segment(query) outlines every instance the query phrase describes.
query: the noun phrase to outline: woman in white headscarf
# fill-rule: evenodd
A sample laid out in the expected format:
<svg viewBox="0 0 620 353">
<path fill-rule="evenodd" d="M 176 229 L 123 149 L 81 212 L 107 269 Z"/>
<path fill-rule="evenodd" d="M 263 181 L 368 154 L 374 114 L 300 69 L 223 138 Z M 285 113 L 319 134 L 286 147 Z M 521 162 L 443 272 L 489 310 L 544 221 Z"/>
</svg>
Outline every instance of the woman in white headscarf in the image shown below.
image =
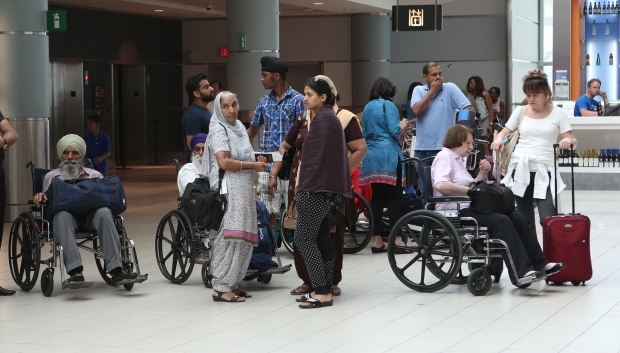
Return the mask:
<svg viewBox="0 0 620 353">
<path fill-rule="evenodd" d="M 260 172 L 269 167 L 263 157 L 257 162 L 253 160 L 253 151 L 245 127 L 237 119 L 239 108 L 237 96 L 233 92 L 226 91 L 217 95 L 214 105 L 214 114 L 211 119 L 207 144 L 208 151 L 205 155 L 203 165 L 212 188 L 218 188 L 220 167 L 225 171 L 222 184 L 222 193 L 226 193 L 228 204 L 219 232 L 211 231 L 210 238 L 213 250 L 213 256 L 211 260 L 213 280 L 213 300 L 227 302 L 243 302 L 252 295 L 240 289 L 238 284 L 244 277 L 250 262 L 253 248 L 258 242 L 256 212 L 253 188 L 253 170 Z"/>
</svg>

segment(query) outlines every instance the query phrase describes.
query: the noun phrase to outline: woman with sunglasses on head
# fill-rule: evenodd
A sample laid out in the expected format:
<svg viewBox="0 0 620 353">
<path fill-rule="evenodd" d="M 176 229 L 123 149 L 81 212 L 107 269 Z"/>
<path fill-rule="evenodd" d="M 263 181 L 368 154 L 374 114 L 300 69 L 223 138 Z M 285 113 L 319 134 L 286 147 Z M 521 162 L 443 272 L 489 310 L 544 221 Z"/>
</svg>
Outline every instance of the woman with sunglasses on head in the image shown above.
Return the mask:
<svg viewBox="0 0 620 353">
<path fill-rule="evenodd" d="M 330 234 L 331 220 L 343 211 L 343 198 L 352 198 L 346 143 L 342 125 L 333 108 L 336 98 L 325 79 L 313 78 L 306 83 L 304 90 L 304 103 L 312 118 L 311 126 L 304 142 L 297 186 L 297 221 L 294 242 L 304 260 L 314 292 L 305 295 L 298 299 L 300 308 L 315 308 L 333 305 L 331 290 L 335 255 Z"/>
</svg>

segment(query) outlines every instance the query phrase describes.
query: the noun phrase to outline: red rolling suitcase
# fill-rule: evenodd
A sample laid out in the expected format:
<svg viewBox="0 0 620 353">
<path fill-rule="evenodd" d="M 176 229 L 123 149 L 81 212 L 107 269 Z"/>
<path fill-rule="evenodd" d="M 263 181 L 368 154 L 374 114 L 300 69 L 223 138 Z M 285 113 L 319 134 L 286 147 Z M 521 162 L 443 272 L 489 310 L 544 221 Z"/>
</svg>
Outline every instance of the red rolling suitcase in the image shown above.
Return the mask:
<svg viewBox="0 0 620 353">
<path fill-rule="evenodd" d="M 566 268 L 562 271 L 558 273 L 548 277 L 547 281 L 550 281 L 557 285 L 569 280 L 574 285 L 579 285 L 592 278 L 592 266 L 590 252 L 590 220 L 587 216 L 575 213 L 575 202 L 574 171 L 571 157 L 572 204 L 572 213 L 545 217 L 542 224 L 543 228 L 543 248 L 544 254 L 550 262 L 562 262 L 566 264 Z M 555 205 L 556 209 L 556 214 L 558 213 L 557 176 L 557 161 L 556 163 L 556 201 Z M 554 154 L 555 149 L 558 145 L 554 144 Z"/>
</svg>

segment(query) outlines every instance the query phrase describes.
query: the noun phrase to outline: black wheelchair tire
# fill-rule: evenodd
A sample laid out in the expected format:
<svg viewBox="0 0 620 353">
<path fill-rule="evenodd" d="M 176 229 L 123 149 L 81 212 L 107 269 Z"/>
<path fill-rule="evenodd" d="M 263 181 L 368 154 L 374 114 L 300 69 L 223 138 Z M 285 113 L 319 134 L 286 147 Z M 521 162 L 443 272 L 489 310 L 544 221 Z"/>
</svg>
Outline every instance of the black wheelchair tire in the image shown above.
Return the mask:
<svg viewBox="0 0 620 353">
<path fill-rule="evenodd" d="M 108 270 L 106 267 L 105 263 L 105 259 L 100 257 L 96 254 L 94 254 L 94 255 L 96 266 L 100 275 L 105 282 L 109 285 L 111 285 L 112 281 L 111 275 L 108 274 Z M 102 251 L 100 248 L 100 242 L 98 238 L 94 238 L 92 242 L 92 244 L 93 250 L 98 251 Z"/>
<path fill-rule="evenodd" d="M 347 219 L 344 238 L 345 236 L 344 254 L 354 254 L 359 252 L 365 248 L 372 238 L 374 230 L 374 217 L 369 202 L 361 195 L 353 190 L 353 195 L 354 199 L 359 200 L 363 205 L 363 209 L 357 209 L 358 216 L 358 221 L 354 224 L 349 224 Z M 366 211 L 368 215 L 366 223 L 359 221 L 359 216 Z M 362 232 L 358 231 L 358 227 L 365 231 Z M 347 241 L 349 238 L 353 240 L 352 243 Z"/>
<path fill-rule="evenodd" d="M 158 266 L 163 276 L 174 284 L 183 284 L 189 277 L 193 271 L 196 247 L 194 245 L 194 231 L 190 221 L 186 214 L 182 210 L 176 209 L 171 211 L 163 217 L 158 225 L 155 242 L 155 253 Z M 171 269 L 165 264 L 172 255 L 172 262 Z M 164 244 L 168 244 L 170 248 L 169 252 L 165 255 Z M 180 271 L 177 275 L 177 264 L 181 267 Z M 166 235 L 166 229 L 170 234 Z"/>
<path fill-rule="evenodd" d="M 490 289 L 493 282 L 491 276 L 488 271 L 483 268 L 476 268 L 470 273 L 468 277 L 467 284 L 468 289 L 473 295 L 478 296 L 482 296 L 488 293 Z"/>
<path fill-rule="evenodd" d="M 54 274 L 54 269 L 46 268 L 43 272 L 41 276 L 41 288 L 42 292 L 45 297 L 49 297 L 52 295 L 54 287 L 54 282 L 53 278 Z"/>
<path fill-rule="evenodd" d="M 205 262 L 202 267 L 201 272 L 201 276 L 204 284 L 206 288 L 213 288 L 212 281 L 212 276 L 209 272 L 209 263 Z"/>
<path fill-rule="evenodd" d="M 451 284 L 462 264 L 462 246 L 458 232 L 446 218 L 432 211 L 424 210 L 415 210 L 403 216 L 392 229 L 388 241 L 388 259 L 393 272 L 402 283 L 411 289 L 422 292 L 432 292 L 440 290 Z M 449 264 L 445 270 L 431 272 L 429 264 L 437 261 Z M 426 283 L 426 275 L 427 271 L 437 279 L 432 283 Z M 402 237 L 405 243 L 405 247 L 397 246 L 395 242 L 397 237 Z M 411 267 L 419 267 L 419 271 L 414 271 L 409 274 L 405 273 Z M 406 253 L 397 254 L 397 249 L 402 250 Z"/>
<path fill-rule="evenodd" d="M 28 292 L 35 286 L 38 276 L 40 268 L 41 245 L 40 240 L 40 235 L 35 225 L 34 217 L 28 212 L 22 212 L 14 221 L 11 228 L 9 242 L 9 259 L 10 271 L 15 283 L 24 291 Z"/>
</svg>

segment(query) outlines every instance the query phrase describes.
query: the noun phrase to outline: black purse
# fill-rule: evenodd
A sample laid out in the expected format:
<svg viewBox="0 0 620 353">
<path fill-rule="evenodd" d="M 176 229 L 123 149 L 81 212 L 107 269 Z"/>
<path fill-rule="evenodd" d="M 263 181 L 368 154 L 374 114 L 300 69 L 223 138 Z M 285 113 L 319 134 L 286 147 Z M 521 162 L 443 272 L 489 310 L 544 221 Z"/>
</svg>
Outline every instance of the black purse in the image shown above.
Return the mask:
<svg viewBox="0 0 620 353">
<path fill-rule="evenodd" d="M 180 206 L 193 224 L 196 224 L 204 229 L 218 231 L 227 208 L 227 200 L 225 196 L 220 194 L 219 190 L 215 190 L 211 189 L 208 178 L 200 177 L 187 185 L 183 195 L 181 198 Z M 220 189 L 225 170 L 219 169 L 219 185 Z"/>
<path fill-rule="evenodd" d="M 499 213 L 508 214 L 515 210 L 515 200 L 513 192 L 509 188 L 502 184 L 489 184 L 485 181 L 479 181 L 472 184 L 467 194 L 470 197 L 471 201 L 470 209 L 483 214 Z"/>
<path fill-rule="evenodd" d="M 279 179 L 284 180 L 289 180 L 290 176 L 290 171 L 293 164 L 293 160 L 297 149 L 295 145 L 293 145 L 285 152 L 282 158 L 282 165 L 277 175 Z M 297 121 L 296 126 L 297 130 L 296 135 L 298 134 L 305 119 L 306 118 L 302 118 Z"/>
</svg>

